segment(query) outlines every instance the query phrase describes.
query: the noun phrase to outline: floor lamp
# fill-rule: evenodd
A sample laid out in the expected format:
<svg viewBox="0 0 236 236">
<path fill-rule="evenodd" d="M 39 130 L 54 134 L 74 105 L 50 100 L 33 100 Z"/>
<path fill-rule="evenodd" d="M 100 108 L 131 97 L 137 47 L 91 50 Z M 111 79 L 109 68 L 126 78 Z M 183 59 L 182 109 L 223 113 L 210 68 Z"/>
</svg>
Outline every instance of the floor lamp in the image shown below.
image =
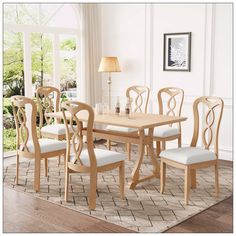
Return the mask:
<svg viewBox="0 0 236 236">
<path fill-rule="evenodd" d="M 108 74 L 109 76 L 107 81 L 109 89 L 109 93 L 108 95 L 109 99 L 108 103 L 109 107 L 109 110 L 111 110 L 111 82 L 112 84 L 111 76 L 111 72 L 121 72 L 119 64 L 118 59 L 117 57 L 102 57 L 98 71 L 99 72 L 108 72 Z"/>
</svg>

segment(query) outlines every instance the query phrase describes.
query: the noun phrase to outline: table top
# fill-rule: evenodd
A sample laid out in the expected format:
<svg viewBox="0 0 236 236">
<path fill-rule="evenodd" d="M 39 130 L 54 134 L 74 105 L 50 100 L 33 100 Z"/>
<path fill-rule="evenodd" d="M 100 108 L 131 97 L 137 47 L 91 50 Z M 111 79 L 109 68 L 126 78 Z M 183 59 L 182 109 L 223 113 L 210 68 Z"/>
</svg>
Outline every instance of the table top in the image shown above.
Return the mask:
<svg viewBox="0 0 236 236">
<path fill-rule="evenodd" d="M 119 115 L 113 113 L 105 114 L 96 114 L 95 112 L 94 117 L 94 123 L 98 124 L 109 125 L 120 126 L 139 129 L 151 128 L 153 127 L 160 126 L 173 123 L 181 122 L 187 120 L 187 118 L 185 117 L 171 116 L 154 114 L 138 113 L 132 113 L 131 117 L 128 118 L 123 112 Z M 88 118 L 88 114 L 87 112 L 83 110 L 83 111 L 79 112 L 78 116 L 79 120 L 87 122 Z M 47 117 L 51 117 L 63 119 L 63 115 L 62 112 L 55 112 L 53 113 L 47 113 Z M 70 114 L 67 110 L 65 113 L 66 117 L 70 118 Z"/>
</svg>

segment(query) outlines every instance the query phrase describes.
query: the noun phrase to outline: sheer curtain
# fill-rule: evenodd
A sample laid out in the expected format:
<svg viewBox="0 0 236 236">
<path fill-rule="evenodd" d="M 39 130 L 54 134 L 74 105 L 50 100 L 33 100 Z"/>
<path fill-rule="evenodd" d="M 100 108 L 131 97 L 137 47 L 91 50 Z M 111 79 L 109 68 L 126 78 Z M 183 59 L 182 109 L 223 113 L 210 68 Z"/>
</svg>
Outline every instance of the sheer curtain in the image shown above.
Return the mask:
<svg viewBox="0 0 236 236">
<path fill-rule="evenodd" d="M 100 15 L 100 8 L 99 4 L 76 4 L 75 7 L 77 11 L 80 26 L 80 30 L 81 50 L 81 61 L 80 76 L 78 85 L 79 87 L 79 98 L 83 101 L 93 106 L 98 102 L 102 102 L 102 86 L 101 75 L 98 71 L 98 69 L 101 57 L 101 38 Z"/>
</svg>

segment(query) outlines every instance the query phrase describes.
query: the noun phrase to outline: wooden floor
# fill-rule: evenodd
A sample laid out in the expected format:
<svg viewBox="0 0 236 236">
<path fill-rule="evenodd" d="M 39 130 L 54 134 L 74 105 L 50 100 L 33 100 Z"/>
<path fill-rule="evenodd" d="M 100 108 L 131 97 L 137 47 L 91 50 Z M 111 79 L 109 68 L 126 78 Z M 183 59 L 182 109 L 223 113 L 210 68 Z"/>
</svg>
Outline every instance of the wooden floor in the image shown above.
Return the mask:
<svg viewBox="0 0 236 236">
<path fill-rule="evenodd" d="M 54 204 L 34 197 L 25 193 L 16 191 L 5 186 L 4 187 L 4 213 L 3 232 L 14 233 L 18 232 L 22 233 L 31 232 L 43 232 L 47 233 L 52 232 L 96 232 L 113 233 L 117 232 L 124 233 L 131 233 L 132 231 L 110 223 L 100 220 Z M 194 216 L 166 231 L 167 233 L 194 232 L 202 232 L 211 233 L 216 232 L 221 233 L 225 232 L 226 233 L 233 232 L 233 197 L 231 197 Z M 219 164 L 232 166 L 231 162 L 223 161 Z"/>
<path fill-rule="evenodd" d="M 231 197 L 227 199 L 197 215 L 166 231 L 168 233 L 191 233 L 195 232 L 202 233 L 232 233 L 233 231 L 233 197 Z"/>
<path fill-rule="evenodd" d="M 93 233 L 98 232 L 103 233 L 128 232 L 134 232 L 127 229 L 121 227 L 86 215 L 54 204 L 47 201 L 36 198 L 28 194 L 21 192 L 16 191 L 8 187 L 4 186 L 4 216 L 3 233 L 12 233 L 21 232 L 19 233 L 33 232 L 35 233 L 42 232 L 46 233 L 59 232 L 67 233 L 72 232 L 89 232 Z"/>
</svg>

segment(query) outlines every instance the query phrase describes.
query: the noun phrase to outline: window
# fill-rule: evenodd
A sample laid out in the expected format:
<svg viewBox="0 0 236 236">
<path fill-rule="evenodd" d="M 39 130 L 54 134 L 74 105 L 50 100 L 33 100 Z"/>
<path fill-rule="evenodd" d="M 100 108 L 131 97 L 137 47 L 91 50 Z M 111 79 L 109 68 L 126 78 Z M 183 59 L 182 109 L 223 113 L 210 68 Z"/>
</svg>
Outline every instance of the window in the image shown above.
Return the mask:
<svg viewBox="0 0 236 236">
<path fill-rule="evenodd" d="M 77 26 L 77 21 L 75 11 L 71 4 L 36 4 L 32 3 L 28 4 L 13 4 L 9 3 L 4 5 L 4 47 L 4 62 L 9 63 L 8 59 L 11 53 L 18 52 L 17 56 L 21 56 L 21 65 L 18 61 L 18 67 L 21 66 L 21 70 L 16 71 L 18 77 L 22 76 L 24 81 L 23 86 L 24 93 L 29 96 L 33 94 L 37 86 L 43 86 L 50 85 L 55 86 L 64 90 L 71 88 L 76 89 L 76 78 L 79 78 L 76 74 L 78 63 L 79 52 L 76 51 L 79 33 Z M 4 70 L 5 74 L 4 81 L 6 81 L 9 74 L 9 68 L 11 68 L 4 65 Z M 6 47 L 11 44 L 15 47 Z M 15 37 L 9 37 L 10 33 Z M 29 77 L 33 79 L 29 82 Z"/>
<path fill-rule="evenodd" d="M 3 122 L 4 128 L 4 152 L 15 150 L 15 139 L 14 122 L 11 105 L 10 97 L 14 95 L 24 95 L 29 97 L 33 97 L 35 91 L 38 86 L 44 86 L 48 85 L 55 86 L 61 90 L 63 95 L 70 99 L 76 99 L 77 95 L 77 81 L 78 77 L 77 73 L 80 59 L 80 54 L 78 50 L 80 41 L 77 20 L 74 7 L 70 4 L 49 4 L 45 3 L 37 4 L 33 3 L 23 4 L 3 3 L 4 35 L 3 61 L 4 79 L 4 110 Z"/>
</svg>

